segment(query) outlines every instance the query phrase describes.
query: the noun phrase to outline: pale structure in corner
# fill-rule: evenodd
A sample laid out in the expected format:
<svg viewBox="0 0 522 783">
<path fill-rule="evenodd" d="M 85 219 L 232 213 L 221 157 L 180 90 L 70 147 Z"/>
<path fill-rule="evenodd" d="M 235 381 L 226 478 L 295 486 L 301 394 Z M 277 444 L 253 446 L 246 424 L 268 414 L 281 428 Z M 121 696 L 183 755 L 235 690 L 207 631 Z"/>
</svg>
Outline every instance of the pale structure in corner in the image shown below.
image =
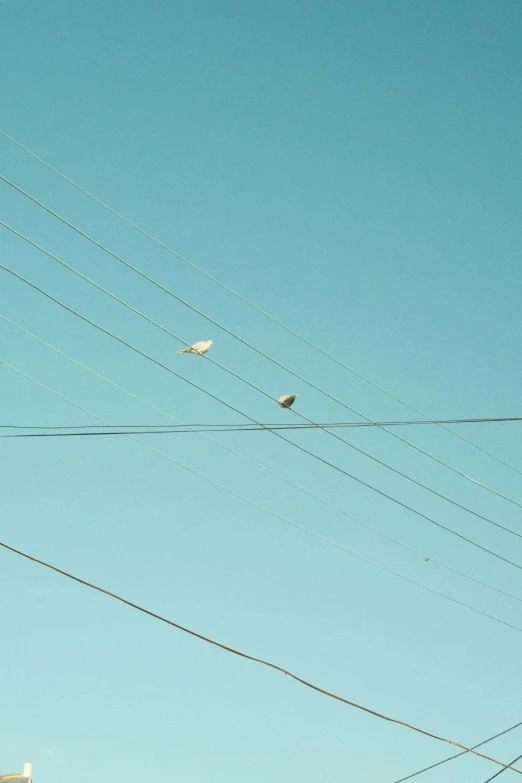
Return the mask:
<svg viewBox="0 0 522 783">
<path fill-rule="evenodd" d="M 22 773 L 17 773 L 4 775 L 0 775 L 0 783 L 32 783 L 32 766 L 29 762 L 24 764 L 24 769 Z"/>
</svg>

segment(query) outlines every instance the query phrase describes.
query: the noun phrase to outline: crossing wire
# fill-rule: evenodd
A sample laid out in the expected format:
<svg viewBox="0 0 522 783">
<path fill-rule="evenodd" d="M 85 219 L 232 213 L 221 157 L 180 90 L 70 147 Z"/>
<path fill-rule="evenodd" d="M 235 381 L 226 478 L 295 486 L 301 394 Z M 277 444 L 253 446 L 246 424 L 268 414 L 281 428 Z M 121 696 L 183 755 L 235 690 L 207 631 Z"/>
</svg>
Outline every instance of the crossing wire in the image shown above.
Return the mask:
<svg viewBox="0 0 522 783">
<path fill-rule="evenodd" d="M 96 246 L 149 282 L 179 302 L 246 346 L 271 362 L 350 411 L 376 425 L 374 421 L 297 373 L 279 362 L 204 313 L 122 258 L 42 203 L 5 177 L 0 174 L 0 179 L 25 197 Z M 394 432 L 381 427 L 384 432 L 401 441 L 410 447 L 484 489 L 520 507 L 522 504 L 491 488 L 415 445 Z M 22 234 L 18 235 L 30 242 Z M 346 443 L 343 438 L 337 438 Z M 7 228 L 11 228 L 5 224 L 3 224 Z"/>
<path fill-rule="evenodd" d="M 394 781 L 394 783 L 401 783 L 421 774 L 444 764 L 454 759 L 467 754 L 467 751 L 462 751 L 427 767 L 426 767 L 398 780 Z M 513 726 L 475 745 L 471 747 L 474 749 L 480 747 L 508 733 L 521 726 L 522 722 L 519 722 Z"/>
<path fill-rule="evenodd" d="M 290 327 L 282 321 L 269 313 L 241 294 L 189 260 L 122 214 L 106 204 L 73 180 L 63 174 L 11 136 L 4 131 L 0 129 L 0 134 L 17 146 L 55 174 L 92 200 L 135 229 L 181 261 L 207 277 L 222 288 L 240 299 L 255 310 L 265 316 L 299 340 L 328 358 L 355 376 L 405 407 L 424 417 L 434 424 L 438 424 L 441 428 L 510 469 L 522 475 L 522 471 L 471 440 L 445 426 L 446 422 L 439 422 L 388 391 L 383 387 L 361 374 Z M 435 460 L 434 456 L 418 449 L 418 450 Z M 418 448 L 411 442 L 404 440 L 413 448 Z M 446 466 L 452 469 L 450 465 Z"/>
<path fill-rule="evenodd" d="M 463 505 L 383 461 L 365 451 L 361 448 L 344 439 L 300 413 L 291 410 L 306 421 L 310 426 L 317 427 L 324 430 L 327 434 L 380 465 L 453 505 L 477 517 L 518 537 L 522 538 L 522 534 L 518 533 Z M 185 341 L 180 337 L 117 296 L 61 259 L 2 221 L 0 221 L 1 225 L 74 274 L 142 318 L 149 323 L 180 342 L 186 345 Z M 277 401 L 274 397 L 242 376 L 218 362 L 209 356 L 204 357 L 218 367 L 262 394 L 272 401 Z M 522 508 L 521 504 L 516 504 Z"/>
<path fill-rule="evenodd" d="M 334 356 L 300 334 L 253 302 L 174 250 L 157 238 L 95 196 L 55 168 L 7 133 L 0 129 L 0 134 L 10 141 L 55 174 L 92 200 L 164 249 L 172 255 L 208 278 L 222 288 L 235 296 L 295 337 L 366 383 L 370 385 L 407 408 L 426 418 L 431 423 L 435 423 L 452 435 L 467 443 L 486 455 L 521 475 L 522 471 L 465 437 L 445 426 L 446 422 L 437 421 L 355 370 Z M 419 448 L 405 440 L 403 441 L 414 448 Z M 431 458 L 437 459 L 431 455 L 418 449 Z M 451 470 L 455 469 L 448 465 Z"/>
<path fill-rule="evenodd" d="M 42 560 L 26 553 L 12 546 L 0 541 L 0 546 L 9 551 L 56 572 L 87 587 L 103 594 L 151 617 L 192 636 L 232 654 L 259 664 L 286 675 L 301 684 L 328 697 L 372 715 L 385 721 L 400 725 L 430 738 L 455 746 L 506 769 L 522 774 L 521 770 L 506 764 L 455 741 L 442 737 L 401 720 L 393 718 L 340 696 L 306 680 L 278 665 L 248 654 L 224 644 L 166 618 L 131 601 Z"/>
<path fill-rule="evenodd" d="M 411 553 L 423 558 L 425 562 L 429 561 L 441 567 L 466 579 L 522 603 L 522 598 L 469 575 L 421 552 L 374 527 L 308 490 L 293 482 L 287 478 L 236 450 L 209 436 L 203 435 L 206 439 L 284 482 L 295 489 L 318 501 L 327 507 L 339 513 Z M 1 318 L 49 349 L 125 394 L 137 400 L 146 406 L 185 427 L 194 429 L 193 425 L 185 424 L 169 413 L 136 395 L 88 367 L 0 313 Z M 128 434 L 141 434 L 120 432 L 122 426 L 112 425 L 103 425 L 115 431 L 115 435 Z"/>
<path fill-rule="evenodd" d="M 463 437 L 444 426 L 445 422 L 438 421 L 431 419 L 425 414 L 409 405 L 384 389 L 358 373 L 357 373 L 352 369 L 338 360 L 291 329 L 282 322 L 269 314 L 234 290 L 225 285 L 208 273 L 183 257 L 142 229 L 137 225 L 105 204 L 82 188 L 64 175 L 59 172 L 29 150 L 14 139 L 6 134 L 4 131 L 0 130 L 0 133 L 12 141 L 27 152 L 61 177 L 69 182 L 92 199 L 97 202 L 110 211 L 135 228 L 143 234 L 147 236 L 159 245 L 163 247 L 186 263 L 193 267 L 211 279 L 223 288 L 224 288 L 240 298 L 252 307 L 265 315 L 273 321 L 277 323 L 289 332 L 318 351 L 366 382 L 388 395 L 390 397 L 396 400 L 410 409 L 426 417 L 430 423 L 436 423 L 455 436 L 460 438 L 489 456 L 507 466 L 520 473 L 517 469 L 510 465 L 508 463 L 483 449 L 476 444 Z M 71 575 L 61 571 L 50 565 L 31 557 L 0 542 L 1 545 L 8 549 L 32 560 L 55 570 L 78 581 L 83 581 Z M 283 672 L 311 687 L 313 687 L 317 690 L 321 690 L 305 682 L 288 672 Z M 507 768 L 512 768 L 511 765 L 505 765 L 500 762 L 497 762 L 493 759 L 488 759 L 502 766 L 503 767 L 502 771 Z M 114 595 L 111 596 L 130 605 L 130 603 Z M 258 662 L 277 668 L 281 671 L 285 671 L 277 667 L 276 667 L 263 661 Z M 474 749 L 465 749 L 464 753 L 471 752 L 475 752 Z M 514 764 L 518 759 L 522 758 L 522 755 L 516 758 L 511 764 Z M 93 585 L 87 585 L 97 590 L 101 590 Z M 234 650 L 229 650 L 233 653 L 244 655 Z M 140 611 L 146 611 L 140 607 L 134 606 L 134 608 L 140 609 Z M 383 426 L 373 421 L 371 423 L 378 426 Z M 388 720 L 393 720 L 384 716 L 378 716 Z M 498 775 L 495 775 L 487 780 L 492 780 Z M 459 744 L 446 740 L 441 741 L 451 742 L 451 744 Z M 394 721 L 402 724 L 403 725 L 408 725 L 398 721 Z M 420 731 L 414 727 L 410 727 L 417 731 Z M 353 705 L 362 709 L 359 705 Z M 85 585 L 89 583 L 81 582 Z M 171 622 L 163 619 L 159 618 L 167 622 Z M 249 655 L 248 657 L 252 660 L 253 660 Z M 324 690 L 320 692 L 326 693 Z M 331 696 L 334 694 L 326 694 Z M 518 771 L 515 768 L 514 771 Z M 476 755 L 482 755 L 480 754 L 475 754 Z"/>
<path fill-rule="evenodd" d="M 505 770 L 500 770 L 500 771 L 488 778 L 485 782 L 485 783 L 489 783 Z M 512 765 L 522 758 L 522 754 L 520 754 L 511 762 L 511 766 Z"/>
<path fill-rule="evenodd" d="M 0 268 L 31 287 L 68 311 L 124 345 L 143 357 L 202 392 L 258 425 L 264 426 L 259 422 L 215 395 L 177 373 L 169 367 L 116 335 L 62 302 L 33 283 L 4 265 L 0 264 Z M 468 538 L 462 534 L 428 516 L 348 472 L 334 464 L 288 439 L 275 430 L 268 430 L 282 440 L 331 468 L 365 486 L 438 527 L 465 541 L 471 545 L 522 571 L 522 566 Z M 508 530 L 516 535 L 514 531 Z"/>
<path fill-rule="evenodd" d="M 522 628 L 507 622 L 465 603 L 392 570 L 363 556 L 284 517 L 271 511 L 238 493 L 178 461 L 146 443 L 131 435 L 125 435 L 129 438 L 181 468 L 217 487 L 237 498 L 281 521 L 330 546 L 354 556 L 361 560 L 377 567 L 402 579 L 464 607 L 522 633 Z M 45 385 L 6 362 L 0 359 L 0 364 L 6 367 L 40 387 L 52 393 L 82 411 L 105 424 L 110 424 L 107 421 L 48 386 Z"/>
</svg>

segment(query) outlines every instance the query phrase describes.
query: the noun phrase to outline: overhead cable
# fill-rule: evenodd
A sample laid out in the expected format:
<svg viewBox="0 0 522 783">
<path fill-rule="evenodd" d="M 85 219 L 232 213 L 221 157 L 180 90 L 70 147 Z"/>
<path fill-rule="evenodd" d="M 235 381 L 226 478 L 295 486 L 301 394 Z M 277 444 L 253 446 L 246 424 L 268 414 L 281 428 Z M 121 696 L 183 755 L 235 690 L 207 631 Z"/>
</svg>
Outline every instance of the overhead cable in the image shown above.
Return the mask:
<svg viewBox="0 0 522 783">
<path fill-rule="evenodd" d="M 291 425 L 278 423 L 267 423 L 259 427 L 252 427 L 248 424 L 236 423 L 232 424 L 222 423 L 201 423 L 182 425 L 186 427 L 206 427 L 210 431 L 224 428 L 224 431 L 239 431 L 243 429 L 261 431 L 268 428 L 281 429 L 299 429 L 336 428 L 354 428 L 379 426 L 403 426 L 407 425 L 449 423 L 455 424 L 468 423 L 502 423 L 522 421 L 522 417 L 498 417 L 496 418 L 451 419 L 429 421 L 425 420 L 379 422 L 374 424 L 365 422 L 331 422 L 312 424 L 297 422 Z M 8 425 L 0 425 L 0 429 L 44 430 L 103 429 L 97 425 L 22 425 L 10 424 Z M 165 425 L 143 424 L 121 424 L 120 427 L 151 429 L 163 427 Z"/>
<path fill-rule="evenodd" d="M 446 422 L 437 421 L 372 381 L 294 330 L 279 319 L 275 317 L 253 302 L 174 250 L 132 221 L 102 201 L 45 161 L 0 128 L 0 134 L 6 138 L 65 181 L 92 200 L 132 227 L 177 258 L 211 280 L 222 288 L 240 299 L 249 306 L 256 310 L 295 337 L 348 371 L 352 374 L 401 404 L 405 407 L 423 416 L 432 423 L 436 423 L 452 435 L 462 440 L 493 459 L 522 475 L 522 471 L 465 437 L 445 426 Z M 418 448 L 414 444 L 404 441 L 414 448 Z M 423 453 L 435 459 L 431 454 Z"/>
<path fill-rule="evenodd" d="M 199 478 L 201 478 L 216 487 L 222 489 L 231 495 L 247 503 L 253 507 L 328 545 L 347 553 L 384 571 L 392 574 L 402 579 L 469 609 L 479 614 L 522 633 L 521 628 L 498 618 L 450 596 L 414 580 L 377 563 L 367 558 L 280 515 L 249 499 L 237 492 L 191 468 L 146 443 L 131 435 L 125 436 Z M 110 426 L 114 426 L 97 415 L 48 386 L 40 382 L 8 363 L 0 359 L 0 364 L 6 367 L 40 387 L 50 392 L 101 422 Z"/>
<path fill-rule="evenodd" d="M 137 434 L 190 434 L 196 432 L 212 432 L 217 433 L 240 432 L 265 432 L 269 430 L 283 431 L 287 430 L 302 431 L 321 429 L 342 428 L 350 428 L 367 425 L 353 425 L 349 423 L 314 424 L 301 424 L 297 423 L 292 425 L 278 424 L 267 424 L 261 426 L 213 424 L 192 426 L 189 430 L 188 425 L 183 425 L 179 428 L 164 428 L 164 425 L 117 425 L 123 429 L 128 429 Z M 22 438 L 55 437 L 119 435 L 119 432 L 106 432 L 100 431 L 88 432 L 80 430 L 94 429 L 99 430 L 104 428 L 93 426 L 52 426 L 48 427 L 34 426 L 0 425 L 0 429 L 24 430 L 23 433 L 0 435 L 0 438 Z M 45 432 L 35 432 L 27 433 L 26 430 L 45 430 Z"/>
<path fill-rule="evenodd" d="M 498 775 L 502 773 L 505 770 L 500 770 L 500 771 L 488 778 L 484 783 L 488 783 L 498 777 Z M 511 763 L 512 766 L 515 763 L 520 759 L 522 759 L 522 754 L 519 754 Z"/>
<path fill-rule="evenodd" d="M 0 179 L 41 208 L 97 247 L 176 300 L 246 346 L 271 362 L 350 411 L 373 423 L 373 420 L 358 411 L 268 355 L 195 307 L 106 247 L 6 178 L 0 175 Z M 431 454 L 392 431 L 381 427 L 385 432 L 426 456 L 468 480 L 492 493 L 520 506 L 517 502 L 502 494 Z M 3 222 L 2 224 L 24 239 L 45 252 L 42 248 Z M 337 438 L 346 443 L 345 439 Z M 54 258 L 61 263 L 66 264 Z"/>
<path fill-rule="evenodd" d="M 398 780 L 394 781 L 394 783 L 403 783 L 408 780 L 425 772 L 435 768 L 461 756 L 466 755 L 468 751 L 463 751 L 443 759 L 443 760 L 431 765 Z M 522 721 L 513 726 L 473 746 L 472 749 L 475 749 L 484 745 L 504 735 L 521 726 L 522 726 Z"/>
<path fill-rule="evenodd" d="M 466 579 L 522 603 L 522 598 L 476 578 L 442 562 L 396 539 L 370 524 L 358 518 L 305 488 L 293 482 L 289 479 L 216 439 L 206 435 L 201 435 L 220 447 L 282 481 L 293 488 L 316 500 L 328 508 L 340 514 L 409 552 L 422 558 L 426 562 L 430 562 L 439 566 Z M 5 316 L 0 314 L 1 318 L 49 349 L 120 391 L 166 417 L 187 428 L 194 429 L 193 425 L 185 424 L 171 414 L 126 389 L 88 367 Z M 115 431 L 117 435 L 132 433 L 120 432 L 121 426 L 110 424 L 105 426 Z M 134 435 L 139 434 L 133 431 Z"/>
<path fill-rule="evenodd" d="M 103 594 L 151 617 L 192 636 L 232 654 L 282 673 L 303 685 L 330 698 L 365 712 L 383 720 L 402 726 L 428 737 L 455 746 L 506 769 L 522 774 L 522 772 L 511 765 L 506 764 L 455 741 L 445 738 L 406 722 L 386 715 L 347 699 L 312 683 L 286 669 L 281 666 L 243 652 L 237 649 L 224 644 L 166 618 L 131 601 L 42 560 L 0 541 L 0 546 L 9 551 L 47 568 L 80 584 Z"/>
<path fill-rule="evenodd" d="M 451 504 L 477 517 L 518 537 L 522 538 L 522 534 L 504 526 L 460 503 L 452 499 L 394 467 L 334 433 L 328 428 L 322 427 L 308 417 L 292 408 L 292 412 L 314 427 L 318 427 L 337 440 L 380 465 Z M 79 271 L 7 224 L 0 221 L 0 225 L 6 228 L 80 278 L 166 334 L 183 344 L 187 344 L 183 339 L 162 325 Z M 218 367 L 273 401 L 278 401 L 272 395 L 229 368 L 207 355 L 205 358 Z M 495 493 L 522 508 L 522 504 L 510 499 L 505 496 L 495 492 Z M 263 428 L 269 430 L 274 428 Z"/>
<path fill-rule="evenodd" d="M 236 412 L 258 425 L 263 426 L 261 423 L 241 411 L 173 370 L 169 367 L 126 341 L 62 302 L 33 283 L 4 265 L 0 263 L 0 268 L 39 292 L 63 308 L 135 352 L 175 376 Z M 304 453 L 308 454 L 322 463 L 372 490 L 438 527 L 465 541 L 471 545 L 521 570 L 521 565 L 485 547 L 455 530 L 439 522 L 366 482 L 300 445 L 286 438 L 275 430 L 268 430 L 276 436 Z M 506 527 L 506 531 L 518 536 L 519 534 Z M 496 523 L 492 523 L 499 527 L 503 527 Z"/>
</svg>

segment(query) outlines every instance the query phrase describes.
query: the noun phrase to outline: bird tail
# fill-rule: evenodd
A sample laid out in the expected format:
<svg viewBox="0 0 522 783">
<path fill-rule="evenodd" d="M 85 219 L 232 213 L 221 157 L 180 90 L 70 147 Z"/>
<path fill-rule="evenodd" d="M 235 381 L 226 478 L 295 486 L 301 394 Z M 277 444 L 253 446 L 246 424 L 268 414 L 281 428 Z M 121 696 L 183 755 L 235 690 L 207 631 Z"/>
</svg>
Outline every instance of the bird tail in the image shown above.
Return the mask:
<svg viewBox="0 0 522 783">
<path fill-rule="evenodd" d="M 190 349 L 186 349 L 178 351 L 177 350 L 177 354 L 182 354 L 190 352 Z"/>
</svg>

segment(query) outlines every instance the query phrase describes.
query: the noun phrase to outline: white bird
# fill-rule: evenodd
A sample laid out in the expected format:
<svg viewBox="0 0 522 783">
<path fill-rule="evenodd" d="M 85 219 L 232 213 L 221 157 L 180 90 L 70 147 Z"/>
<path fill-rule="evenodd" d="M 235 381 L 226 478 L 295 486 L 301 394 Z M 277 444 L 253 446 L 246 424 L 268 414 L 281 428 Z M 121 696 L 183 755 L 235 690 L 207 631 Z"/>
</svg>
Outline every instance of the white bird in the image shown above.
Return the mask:
<svg viewBox="0 0 522 783">
<path fill-rule="evenodd" d="M 284 395 L 278 399 L 278 403 L 281 408 L 290 408 L 293 404 L 298 395 L 294 394 L 292 395 Z"/>
<path fill-rule="evenodd" d="M 185 354 L 185 353 L 201 355 L 205 355 L 213 343 L 212 339 L 207 341 L 202 341 L 198 342 L 187 348 L 183 350 L 177 351 L 178 354 Z"/>
</svg>

